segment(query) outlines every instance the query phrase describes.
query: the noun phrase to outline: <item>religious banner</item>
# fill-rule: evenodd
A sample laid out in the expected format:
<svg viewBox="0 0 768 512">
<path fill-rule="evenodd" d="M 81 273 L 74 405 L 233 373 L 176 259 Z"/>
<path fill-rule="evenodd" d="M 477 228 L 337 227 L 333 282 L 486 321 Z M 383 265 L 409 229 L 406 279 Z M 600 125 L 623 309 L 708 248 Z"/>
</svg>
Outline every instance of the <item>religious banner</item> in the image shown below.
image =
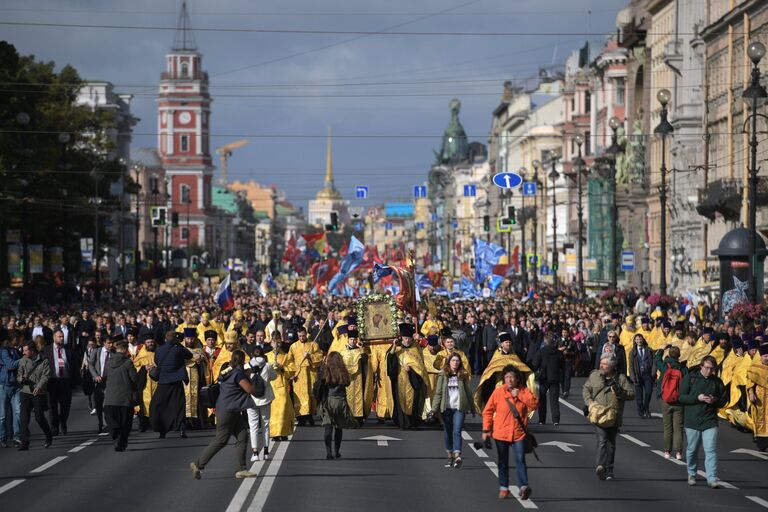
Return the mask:
<svg viewBox="0 0 768 512">
<path fill-rule="evenodd" d="M 7 263 L 8 273 L 12 276 L 16 276 L 20 277 L 22 274 L 22 247 L 20 243 L 12 242 L 14 243 L 8 243 L 7 248 Z"/>
<path fill-rule="evenodd" d="M 31 244 L 28 246 L 30 265 L 30 273 L 43 273 L 43 244 Z"/>
<path fill-rule="evenodd" d="M 64 268 L 63 261 L 63 247 L 52 247 L 50 250 L 50 263 L 51 271 L 55 273 L 58 272 L 63 272 Z"/>
</svg>

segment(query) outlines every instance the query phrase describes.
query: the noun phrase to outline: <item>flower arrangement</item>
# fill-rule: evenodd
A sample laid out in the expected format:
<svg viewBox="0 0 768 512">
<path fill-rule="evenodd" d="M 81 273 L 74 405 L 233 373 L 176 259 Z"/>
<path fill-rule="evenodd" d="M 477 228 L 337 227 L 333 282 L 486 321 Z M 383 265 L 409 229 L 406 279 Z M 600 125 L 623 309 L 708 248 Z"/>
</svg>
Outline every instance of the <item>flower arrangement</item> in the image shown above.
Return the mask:
<svg viewBox="0 0 768 512">
<path fill-rule="evenodd" d="M 667 308 L 675 304 L 675 298 L 671 296 L 667 295 L 661 295 L 657 293 L 649 295 L 646 301 L 652 308 L 659 306 L 663 308 Z"/>
<path fill-rule="evenodd" d="M 742 302 L 735 305 L 731 311 L 731 316 L 740 320 L 741 321 L 749 320 L 754 321 L 760 319 L 765 313 L 765 307 L 761 304 L 752 304 L 748 302 Z"/>
</svg>

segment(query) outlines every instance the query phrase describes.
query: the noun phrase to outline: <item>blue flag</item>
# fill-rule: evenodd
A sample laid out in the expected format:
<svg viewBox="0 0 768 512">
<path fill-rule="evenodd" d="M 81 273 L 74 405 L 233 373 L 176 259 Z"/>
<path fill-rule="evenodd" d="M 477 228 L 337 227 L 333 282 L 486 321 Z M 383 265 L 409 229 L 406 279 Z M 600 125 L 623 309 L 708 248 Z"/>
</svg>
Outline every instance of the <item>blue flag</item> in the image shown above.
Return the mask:
<svg viewBox="0 0 768 512">
<path fill-rule="evenodd" d="M 427 274 L 416 274 L 416 284 L 418 289 L 421 290 L 428 289 L 432 289 L 433 287 L 432 283 L 429 278 Z"/>
<path fill-rule="evenodd" d="M 332 291 L 353 271 L 363 262 L 365 247 L 356 237 L 352 236 L 350 240 L 348 252 L 342 261 L 338 273 L 329 281 L 328 289 Z"/>
<path fill-rule="evenodd" d="M 492 272 L 494 266 L 497 265 L 501 257 L 507 252 L 500 246 L 490 242 L 486 242 L 476 237 L 474 241 L 475 269 L 476 275 L 474 280 L 478 283 L 483 283 Z"/>
<path fill-rule="evenodd" d="M 475 297 L 479 296 L 478 291 L 476 285 L 472 281 L 465 277 L 462 277 L 461 282 L 461 289 L 460 287 L 462 297 Z"/>
<path fill-rule="evenodd" d="M 381 264 L 377 262 L 374 262 L 373 271 L 373 283 L 376 284 L 382 279 L 387 276 L 391 275 L 393 273 L 393 269 L 385 264 Z"/>
</svg>

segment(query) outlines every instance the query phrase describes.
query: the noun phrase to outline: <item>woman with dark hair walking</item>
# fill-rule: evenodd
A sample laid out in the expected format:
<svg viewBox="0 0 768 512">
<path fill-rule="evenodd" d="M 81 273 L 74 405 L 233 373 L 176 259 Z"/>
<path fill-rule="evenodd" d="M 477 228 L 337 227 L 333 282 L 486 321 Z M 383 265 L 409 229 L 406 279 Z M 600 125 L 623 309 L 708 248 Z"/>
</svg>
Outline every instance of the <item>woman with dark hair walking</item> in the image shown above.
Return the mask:
<svg viewBox="0 0 768 512">
<path fill-rule="evenodd" d="M 246 454 L 249 437 L 249 427 L 247 418 L 244 412 L 255 406 L 251 397 L 255 391 L 252 383 L 246 374 L 244 368 L 246 356 L 245 352 L 241 350 L 235 350 L 232 354 L 229 367 L 222 371 L 219 377 L 220 393 L 216 403 L 216 433 L 215 437 L 195 461 L 189 464 L 195 479 L 201 479 L 201 473 L 210 460 L 226 445 L 231 435 L 236 438 L 236 457 L 239 470 L 234 474 L 237 479 L 249 478 L 255 478 L 257 474 L 248 470 L 246 464 Z"/>
<path fill-rule="evenodd" d="M 432 413 L 438 413 L 442 415 L 445 438 L 445 446 L 448 458 L 445 468 L 451 467 L 460 468 L 462 464 L 461 454 L 462 450 L 462 432 L 465 414 L 475 412 L 469 381 L 469 372 L 463 365 L 461 358 L 458 353 L 453 353 L 449 357 L 438 376 L 432 403 Z"/>
<path fill-rule="evenodd" d="M 350 384 L 351 378 L 341 356 L 338 352 L 330 352 L 324 365 L 320 367 L 318 390 L 316 398 L 320 406 L 324 431 L 324 441 L 326 448 L 328 460 L 341 458 L 340 449 L 344 428 L 357 428 L 358 423 L 351 413 L 346 396 L 346 387 Z M 334 452 L 330 448 L 333 440 Z"/>
<path fill-rule="evenodd" d="M 506 365 L 502 371 L 503 385 L 496 388 L 486 404 L 482 414 L 483 418 L 482 437 L 484 441 L 493 437 L 497 448 L 498 458 L 498 477 L 500 489 L 499 498 L 504 500 L 510 496 L 509 485 L 509 453 L 511 448 L 515 458 L 517 478 L 520 489 L 519 497 L 524 500 L 530 498 L 531 490 L 528 484 L 527 469 L 525 458 L 525 440 L 527 429 L 528 414 L 538 409 L 538 399 L 526 386 L 519 370 L 514 365 Z"/>
</svg>

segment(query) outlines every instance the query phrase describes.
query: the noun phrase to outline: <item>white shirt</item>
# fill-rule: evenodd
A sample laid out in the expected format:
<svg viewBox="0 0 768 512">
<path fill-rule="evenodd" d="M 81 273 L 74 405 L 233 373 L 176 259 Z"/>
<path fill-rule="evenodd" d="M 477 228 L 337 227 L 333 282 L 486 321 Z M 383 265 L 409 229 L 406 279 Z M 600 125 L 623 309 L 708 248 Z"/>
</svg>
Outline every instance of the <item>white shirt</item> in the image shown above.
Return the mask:
<svg viewBox="0 0 768 512">
<path fill-rule="evenodd" d="M 459 409 L 460 402 L 459 395 L 459 391 L 458 376 L 451 376 L 448 380 L 448 408 L 453 409 Z"/>
<path fill-rule="evenodd" d="M 65 347 L 54 344 L 53 347 L 54 368 L 52 370 L 52 378 L 66 378 L 70 377 L 69 373 L 67 370 L 67 359 Z M 63 373 L 60 374 L 59 368 L 63 368 Z"/>
<path fill-rule="evenodd" d="M 103 378 L 104 377 L 106 372 L 106 363 L 108 352 L 106 349 L 102 348 L 100 355 L 100 367 L 101 369 L 100 374 Z"/>
<path fill-rule="evenodd" d="M 68 327 L 65 325 L 60 325 L 60 327 L 59 327 L 63 334 L 64 338 L 64 346 L 68 345 L 70 340 L 69 339 L 70 334 L 69 331 Z"/>
<path fill-rule="evenodd" d="M 36 326 L 33 328 L 32 335 L 33 340 L 37 335 L 43 336 L 44 334 L 43 326 Z"/>
</svg>

